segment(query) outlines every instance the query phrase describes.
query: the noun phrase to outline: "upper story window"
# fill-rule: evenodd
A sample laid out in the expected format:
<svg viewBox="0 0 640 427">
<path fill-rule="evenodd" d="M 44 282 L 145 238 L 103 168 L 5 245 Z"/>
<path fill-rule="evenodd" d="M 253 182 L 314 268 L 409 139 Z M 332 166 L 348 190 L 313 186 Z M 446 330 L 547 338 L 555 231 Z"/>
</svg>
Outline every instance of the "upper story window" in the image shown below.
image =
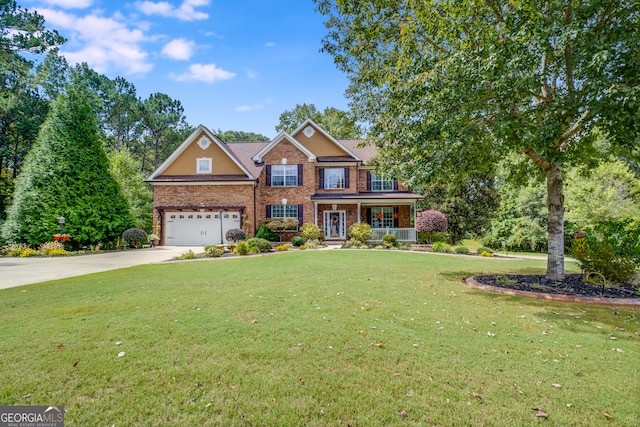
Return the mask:
<svg viewBox="0 0 640 427">
<path fill-rule="evenodd" d="M 283 186 L 287 187 L 292 186 L 298 186 L 298 165 L 271 165 L 271 186 Z"/>
<path fill-rule="evenodd" d="M 371 186 L 370 191 L 390 191 L 394 190 L 394 180 L 385 178 L 381 176 L 371 172 Z"/>
<path fill-rule="evenodd" d="M 346 187 L 345 182 L 345 168 L 325 168 L 324 171 L 324 189 L 343 189 Z"/>
<path fill-rule="evenodd" d="M 212 159 L 210 158 L 197 158 L 196 162 L 196 173 L 199 174 L 203 174 L 212 173 Z"/>
</svg>

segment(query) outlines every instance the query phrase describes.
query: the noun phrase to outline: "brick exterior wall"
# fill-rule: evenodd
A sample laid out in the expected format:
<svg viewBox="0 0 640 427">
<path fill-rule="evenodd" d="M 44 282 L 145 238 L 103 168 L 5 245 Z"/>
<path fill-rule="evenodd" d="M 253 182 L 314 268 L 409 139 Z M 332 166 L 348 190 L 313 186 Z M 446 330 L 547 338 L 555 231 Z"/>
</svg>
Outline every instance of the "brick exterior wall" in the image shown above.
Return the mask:
<svg viewBox="0 0 640 427">
<path fill-rule="evenodd" d="M 245 185 L 153 185 L 154 215 L 154 230 L 166 230 L 166 224 L 159 224 L 157 207 L 161 206 L 166 207 L 197 206 L 201 204 L 213 207 L 221 207 L 234 206 L 243 207 L 242 214 L 246 215 L 246 219 L 243 219 L 243 227 L 248 236 L 252 236 L 254 231 L 255 213 L 253 209 L 254 199 L 253 182 Z M 161 231 L 161 244 L 166 244 L 166 236 Z"/>
<path fill-rule="evenodd" d="M 275 187 L 267 186 L 266 179 L 266 167 L 263 168 L 256 191 L 257 196 L 256 217 L 256 228 L 260 221 L 266 219 L 266 205 L 278 205 L 282 204 L 282 199 L 287 198 L 287 205 L 292 205 L 303 204 L 303 223 L 308 222 L 314 222 L 314 211 L 313 204 L 310 200 L 310 196 L 315 193 L 316 178 L 315 177 L 316 172 L 314 163 L 308 161 L 308 157 L 292 144 L 288 141 L 282 141 L 266 154 L 263 159 L 265 165 L 281 165 L 283 157 L 287 159 L 287 165 L 292 165 L 303 164 L 303 182 L 302 186 L 292 187 Z"/>
</svg>

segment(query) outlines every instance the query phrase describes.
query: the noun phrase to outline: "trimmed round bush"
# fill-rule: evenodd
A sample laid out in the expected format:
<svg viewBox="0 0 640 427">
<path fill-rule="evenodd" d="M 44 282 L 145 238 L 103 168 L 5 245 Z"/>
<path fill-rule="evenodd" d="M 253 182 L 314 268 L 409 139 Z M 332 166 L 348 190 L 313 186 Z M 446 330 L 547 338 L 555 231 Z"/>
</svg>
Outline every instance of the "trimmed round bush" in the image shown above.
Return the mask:
<svg viewBox="0 0 640 427">
<path fill-rule="evenodd" d="M 397 247 L 398 243 L 397 236 L 396 236 L 392 234 L 387 234 L 383 236 L 382 241 L 383 245 L 388 248 L 393 247 Z"/>
<path fill-rule="evenodd" d="M 418 231 L 433 232 L 445 232 L 448 227 L 448 221 L 446 217 L 442 212 L 435 210 L 428 210 L 422 212 L 416 219 L 416 228 Z"/>
<path fill-rule="evenodd" d="M 129 245 L 135 248 L 139 248 L 143 243 L 147 241 L 147 233 L 143 230 L 139 228 L 132 228 L 125 230 L 122 234 L 122 238 L 129 243 Z"/>
<path fill-rule="evenodd" d="M 246 239 L 246 235 L 243 229 L 234 228 L 230 229 L 226 232 L 225 237 L 229 242 L 238 242 Z"/>
<path fill-rule="evenodd" d="M 291 241 L 292 245 L 297 247 L 301 246 L 305 243 L 305 239 L 301 236 L 294 236 Z"/>
<path fill-rule="evenodd" d="M 349 227 L 348 233 L 351 239 L 363 244 L 367 242 L 371 235 L 371 225 L 364 223 L 355 223 Z"/>
<path fill-rule="evenodd" d="M 239 241 L 235 248 L 235 252 L 240 255 L 248 255 L 250 251 L 250 250 L 249 246 L 246 241 Z"/>
<path fill-rule="evenodd" d="M 224 253 L 224 249 L 222 247 L 218 246 L 212 246 L 208 248 L 207 248 L 205 252 L 206 256 L 209 257 L 220 257 Z"/>
<path fill-rule="evenodd" d="M 483 246 L 481 247 L 479 247 L 476 252 L 479 254 L 481 254 L 484 252 L 486 252 L 492 255 L 493 255 L 494 251 L 490 248 Z"/>
<path fill-rule="evenodd" d="M 467 248 L 462 246 L 461 247 L 457 247 L 455 250 L 456 253 L 461 254 L 467 254 L 471 251 Z"/>
<path fill-rule="evenodd" d="M 320 228 L 320 227 L 313 223 L 304 223 L 300 228 L 300 232 L 301 236 L 305 241 L 310 240 L 315 240 L 323 238 L 324 234 Z"/>
<path fill-rule="evenodd" d="M 272 249 L 271 243 L 267 240 L 262 238 L 255 237 L 245 240 L 250 249 L 252 253 L 254 248 L 258 250 L 258 252 L 270 252 Z"/>
</svg>

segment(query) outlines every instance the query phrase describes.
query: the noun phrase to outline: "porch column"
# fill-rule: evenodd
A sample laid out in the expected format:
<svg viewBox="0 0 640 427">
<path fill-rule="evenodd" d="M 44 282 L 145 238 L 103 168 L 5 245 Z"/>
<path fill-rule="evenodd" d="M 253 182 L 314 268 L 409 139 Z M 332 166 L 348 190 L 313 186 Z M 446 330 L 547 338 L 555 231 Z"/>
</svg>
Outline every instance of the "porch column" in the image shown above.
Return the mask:
<svg viewBox="0 0 640 427">
<path fill-rule="evenodd" d="M 317 227 L 318 223 L 318 202 L 315 202 L 314 200 L 314 223 Z"/>
<path fill-rule="evenodd" d="M 361 223 L 361 202 L 358 202 L 357 205 L 357 223 Z"/>
</svg>

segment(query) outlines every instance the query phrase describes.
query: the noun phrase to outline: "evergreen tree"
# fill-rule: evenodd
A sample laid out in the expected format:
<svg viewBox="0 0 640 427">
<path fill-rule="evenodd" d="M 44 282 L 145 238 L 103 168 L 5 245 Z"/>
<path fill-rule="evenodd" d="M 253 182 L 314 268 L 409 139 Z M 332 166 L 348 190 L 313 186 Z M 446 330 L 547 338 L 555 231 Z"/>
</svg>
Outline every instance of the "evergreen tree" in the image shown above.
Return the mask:
<svg viewBox="0 0 640 427">
<path fill-rule="evenodd" d="M 36 245 L 53 239 L 53 235 L 59 232 L 59 217 L 65 216 L 64 232 L 70 235 L 74 248 L 101 242 L 113 242 L 127 228 L 133 224 L 130 208 L 119 185 L 110 172 L 108 159 L 99 137 L 95 114 L 92 109 L 87 88 L 75 81 L 55 101 L 17 180 L 12 204 L 8 210 L 7 221 L 3 224 L 2 237 L 9 242 L 23 242 Z"/>
</svg>

